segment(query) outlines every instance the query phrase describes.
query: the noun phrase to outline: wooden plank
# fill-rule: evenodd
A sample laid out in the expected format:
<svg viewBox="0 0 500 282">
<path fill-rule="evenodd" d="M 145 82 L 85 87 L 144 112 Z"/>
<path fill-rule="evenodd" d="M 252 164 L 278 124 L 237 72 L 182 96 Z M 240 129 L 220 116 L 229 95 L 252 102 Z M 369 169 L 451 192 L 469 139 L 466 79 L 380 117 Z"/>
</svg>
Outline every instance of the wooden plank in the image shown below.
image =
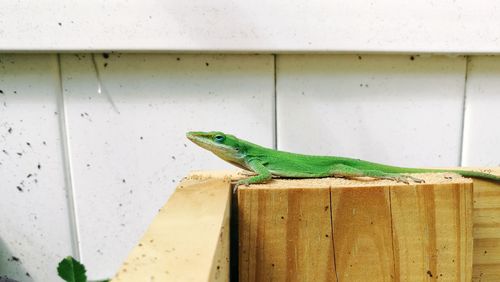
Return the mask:
<svg viewBox="0 0 500 282">
<path fill-rule="evenodd" d="M 422 185 L 406 187 L 396 186 L 391 188 L 391 195 L 393 230 L 393 235 L 396 240 L 395 249 L 396 267 L 399 271 L 400 279 L 404 281 L 422 281 L 433 277 L 450 281 L 470 281 L 472 264 L 472 187 L 469 183 L 444 186 L 432 185 Z"/>
<path fill-rule="evenodd" d="M 229 181 L 221 179 L 198 180 L 188 179 L 181 183 L 166 205 L 161 210 L 148 229 L 138 245 L 133 249 L 115 277 L 112 281 L 216 281 L 229 281 L 229 215 L 231 190 Z"/>
<path fill-rule="evenodd" d="M 473 281 L 489 281 L 493 282 L 500 281 L 500 184 L 482 180 L 474 180 L 474 200 L 473 223 L 474 245 L 473 270 Z M 500 176 L 500 167 L 496 167 L 485 170 Z"/>
<path fill-rule="evenodd" d="M 238 190 L 239 222 L 239 281 L 336 281 L 333 254 L 331 221 L 330 214 L 330 198 L 328 186 L 320 188 L 311 188 L 303 187 L 299 189 L 273 188 L 262 185 L 248 188 L 243 187 Z"/>
<path fill-rule="evenodd" d="M 490 264 L 488 265 L 474 265 L 473 272 L 473 277 L 472 281 L 477 282 L 496 282 L 500 281 L 500 264 Z"/>
<path fill-rule="evenodd" d="M 397 279 L 394 270 L 390 207 L 389 192 L 389 187 L 372 187 L 362 188 L 358 187 L 342 188 L 332 187 L 331 193 L 332 201 L 332 215 L 334 235 L 335 257 L 339 281 L 369 281 L 387 281 Z"/>
<path fill-rule="evenodd" d="M 426 180 L 426 184 L 412 185 L 398 184 L 385 180 L 368 181 L 326 178 L 322 179 L 274 180 L 270 183 L 240 188 L 238 192 L 239 214 L 239 267 L 240 281 L 294 280 L 301 281 L 374 281 L 425 280 L 433 277 L 453 281 L 469 281 L 472 273 L 472 181 L 452 174 L 421 174 L 417 175 Z M 333 244 L 325 239 L 328 234 L 333 234 Z M 420 262 L 409 262 L 413 253 Z M 323 213 L 331 209 L 331 220 Z M 414 237 L 425 237 L 415 243 Z M 308 253 L 315 248 L 314 257 Z M 395 208 L 391 200 L 394 195 Z M 331 194 L 325 193 L 330 188 Z"/>
</svg>

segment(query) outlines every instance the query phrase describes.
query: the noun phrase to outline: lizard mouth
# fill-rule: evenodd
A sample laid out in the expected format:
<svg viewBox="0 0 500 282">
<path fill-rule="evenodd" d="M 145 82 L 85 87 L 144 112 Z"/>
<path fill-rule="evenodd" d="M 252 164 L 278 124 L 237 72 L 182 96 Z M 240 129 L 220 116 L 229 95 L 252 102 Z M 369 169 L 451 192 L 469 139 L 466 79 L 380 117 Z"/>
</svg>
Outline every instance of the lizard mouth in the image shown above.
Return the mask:
<svg viewBox="0 0 500 282">
<path fill-rule="evenodd" d="M 212 152 L 219 155 L 220 154 L 225 155 L 229 152 L 235 151 L 232 147 L 222 144 L 217 143 L 212 140 L 212 135 L 204 132 L 188 132 L 187 134 L 186 132 L 186 137 L 191 141 L 199 146 Z"/>
<path fill-rule="evenodd" d="M 200 132 L 188 132 L 187 134 L 186 132 L 186 137 L 191 141 L 201 147 L 202 147 L 206 149 L 213 149 L 218 147 L 210 138 L 210 137 Z"/>
</svg>

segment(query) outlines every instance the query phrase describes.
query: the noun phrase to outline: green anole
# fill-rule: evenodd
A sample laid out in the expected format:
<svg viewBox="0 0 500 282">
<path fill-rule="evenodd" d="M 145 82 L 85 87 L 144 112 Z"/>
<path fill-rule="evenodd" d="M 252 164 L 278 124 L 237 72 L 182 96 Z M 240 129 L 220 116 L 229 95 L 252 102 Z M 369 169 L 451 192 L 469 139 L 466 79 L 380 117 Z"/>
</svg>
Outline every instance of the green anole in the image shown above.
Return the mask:
<svg viewBox="0 0 500 282">
<path fill-rule="evenodd" d="M 236 185 L 245 185 L 269 182 L 273 176 L 291 178 L 351 177 L 369 177 L 379 179 L 387 179 L 407 183 L 411 180 L 419 183 L 424 181 L 406 174 L 413 173 L 453 172 L 466 177 L 480 178 L 500 182 L 500 177 L 486 173 L 463 170 L 430 169 L 397 167 L 350 158 L 331 156 L 317 156 L 298 154 L 266 148 L 221 132 L 189 132 L 185 135 L 194 143 L 210 151 L 224 160 L 240 168 L 255 172 L 254 176 L 237 181 Z"/>
</svg>

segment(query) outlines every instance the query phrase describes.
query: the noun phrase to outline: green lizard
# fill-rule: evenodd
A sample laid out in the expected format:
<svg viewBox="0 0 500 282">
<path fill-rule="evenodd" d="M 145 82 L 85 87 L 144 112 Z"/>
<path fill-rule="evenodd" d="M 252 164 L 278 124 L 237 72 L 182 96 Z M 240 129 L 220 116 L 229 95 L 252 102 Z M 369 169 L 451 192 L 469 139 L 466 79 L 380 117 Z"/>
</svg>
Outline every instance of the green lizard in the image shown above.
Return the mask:
<svg viewBox="0 0 500 282">
<path fill-rule="evenodd" d="M 418 182 L 423 182 L 423 180 L 404 174 L 407 173 L 453 172 L 466 177 L 480 178 L 500 182 L 500 177 L 486 173 L 462 170 L 429 169 L 397 167 L 350 158 L 331 156 L 317 156 L 298 154 L 270 149 L 254 144 L 231 135 L 220 132 L 188 132 L 185 136 L 196 144 L 210 151 L 224 160 L 240 168 L 255 172 L 255 176 L 238 181 L 236 185 L 245 185 L 268 182 L 273 176 L 289 178 L 351 177 L 369 177 L 379 179 L 387 179 L 407 183 L 411 180 Z"/>
</svg>

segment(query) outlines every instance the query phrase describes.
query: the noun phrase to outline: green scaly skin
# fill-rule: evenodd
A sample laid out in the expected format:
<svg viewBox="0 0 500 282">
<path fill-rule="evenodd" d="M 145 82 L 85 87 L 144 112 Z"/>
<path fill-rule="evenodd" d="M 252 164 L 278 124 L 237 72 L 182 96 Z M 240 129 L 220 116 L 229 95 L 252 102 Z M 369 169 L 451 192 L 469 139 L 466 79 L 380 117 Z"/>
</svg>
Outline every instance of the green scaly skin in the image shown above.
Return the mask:
<svg viewBox="0 0 500 282">
<path fill-rule="evenodd" d="M 210 151 L 224 160 L 240 168 L 255 172 L 257 175 L 238 181 L 236 185 L 245 185 L 269 182 L 273 176 L 291 178 L 354 177 L 370 177 L 378 179 L 388 179 L 406 183 L 410 180 L 417 182 L 424 182 L 418 179 L 404 173 L 421 173 L 450 172 L 459 174 L 466 177 L 480 178 L 500 183 L 500 177 L 486 173 L 462 170 L 430 169 L 397 167 L 350 158 L 331 156 L 316 156 L 299 154 L 269 149 L 221 132 L 189 132 L 185 135 L 194 143 Z"/>
</svg>

